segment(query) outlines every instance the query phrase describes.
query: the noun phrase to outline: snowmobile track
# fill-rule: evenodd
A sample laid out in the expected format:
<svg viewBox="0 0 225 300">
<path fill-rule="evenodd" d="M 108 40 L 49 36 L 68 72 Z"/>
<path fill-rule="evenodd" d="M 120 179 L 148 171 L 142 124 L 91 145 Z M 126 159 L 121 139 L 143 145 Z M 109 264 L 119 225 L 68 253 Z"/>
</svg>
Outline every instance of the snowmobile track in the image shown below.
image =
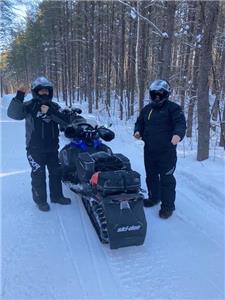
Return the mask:
<svg viewBox="0 0 225 300">
<path fill-rule="evenodd" d="M 88 219 L 87 217 L 85 221 L 84 218 L 84 209 L 85 209 L 83 205 L 82 201 L 80 198 L 79 205 L 80 218 L 81 220 L 82 226 L 84 233 L 87 244 L 88 251 L 90 255 L 94 268 L 95 272 L 97 276 L 98 277 L 94 279 L 97 281 L 101 293 L 102 299 L 103 297 L 103 291 L 101 282 L 98 269 L 98 265 L 97 264 L 93 252 L 94 254 L 94 251 L 89 238 L 87 228 L 86 229 L 87 219 Z M 97 235 L 96 238 L 97 239 L 98 239 Z"/>
<path fill-rule="evenodd" d="M 110 246 L 101 243 L 94 228 L 83 204 L 80 196 L 71 191 L 68 187 L 64 185 L 67 194 L 72 200 L 72 205 L 67 209 L 68 215 L 66 216 L 60 211 L 59 213 L 61 217 L 64 229 L 67 232 L 68 242 L 71 246 L 71 251 L 75 261 L 76 261 L 76 255 L 82 251 L 82 259 L 81 257 L 77 264 L 81 274 L 80 280 L 86 284 L 93 287 L 87 291 L 88 299 L 109 299 L 109 294 L 111 295 L 110 299 L 121 299 L 121 295 L 115 281 L 111 279 L 114 277 L 109 261 L 108 255 L 105 254 L 104 250 Z M 72 217 L 74 218 L 74 226 L 76 230 L 71 228 L 71 223 L 67 220 Z"/>
<path fill-rule="evenodd" d="M 79 280 L 79 284 L 83 292 L 83 295 L 85 295 L 85 299 L 87 299 L 86 290 L 84 284 L 82 283 L 81 276 L 79 269 L 77 265 L 76 259 L 73 257 L 75 256 L 73 253 L 71 246 L 70 241 L 68 237 L 66 229 L 62 220 L 62 218 L 58 209 L 58 207 L 56 207 L 57 214 L 59 221 L 59 222 L 61 229 L 62 232 L 61 237 L 63 241 L 67 247 L 69 255 L 71 259 L 72 264 L 75 272 L 76 273 Z"/>
<path fill-rule="evenodd" d="M 195 197 L 194 200 L 194 204 L 192 197 L 192 191 L 190 188 L 190 194 L 188 197 L 182 189 L 178 187 L 176 192 L 178 192 L 176 209 L 175 213 L 179 219 L 192 226 L 198 230 L 218 246 L 223 248 L 224 239 L 223 241 L 223 236 L 222 232 L 223 228 L 220 228 L 219 223 L 223 219 L 223 214 L 217 209 L 212 210 L 213 207 L 210 208 L 214 215 L 210 214 L 210 215 L 207 214 L 208 210 L 208 206 L 211 206 L 210 203 L 206 203 L 206 200 L 200 195 L 197 202 Z M 193 216 L 188 215 L 189 209 L 184 210 L 184 205 L 195 207 L 196 211 Z M 211 222 L 211 226 L 206 226 L 206 224 L 210 224 Z M 182 201 L 181 207 L 179 207 L 180 202 Z M 196 216 L 197 212 L 199 217 L 198 219 Z M 195 195 L 195 189 L 193 193 Z M 209 230 L 205 230 L 206 227 Z M 179 202 L 179 196 L 181 200 L 180 200 Z M 201 223 L 204 221 L 206 223 Z M 219 235 L 219 231 L 221 232 Z M 184 200 L 184 204 L 183 203 Z"/>
</svg>

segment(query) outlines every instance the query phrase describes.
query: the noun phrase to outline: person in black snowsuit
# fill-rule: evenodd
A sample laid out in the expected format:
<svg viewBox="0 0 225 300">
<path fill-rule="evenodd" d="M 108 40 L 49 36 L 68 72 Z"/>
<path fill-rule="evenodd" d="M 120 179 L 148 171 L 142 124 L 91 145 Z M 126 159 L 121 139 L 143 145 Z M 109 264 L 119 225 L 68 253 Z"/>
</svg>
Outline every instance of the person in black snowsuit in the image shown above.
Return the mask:
<svg viewBox="0 0 225 300">
<path fill-rule="evenodd" d="M 47 201 L 46 182 L 46 178 L 45 167 L 47 166 L 49 173 L 49 185 L 51 202 L 62 204 L 70 204 L 71 200 L 63 196 L 62 188 L 60 164 L 58 159 L 59 137 L 58 123 L 64 126 L 68 124 L 68 118 L 62 113 L 59 105 L 52 101 L 53 95 L 53 85 L 46 77 L 39 77 L 32 83 L 31 88 L 33 99 L 23 103 L 25 95 L 26 89 L 23 85 L 18 90 L 16 96 L 12 99 L 7 112 L 8 116 L 16 120 L 21 120 L 25 119 L 26 133 L 26 142 L 27 158 L 32 169 L 31 174 L 31 180 L 33 200 L 41 211 L 49 211 L 50 207 Z"/>
<path fill-rule="evenodd" d="M 161 208 L 158 215 L 162 218 L 166 218 L 170 217 L 175 209 L 175 195 L 176 181 L 173 174 L 175 170 L 177 161 L 176 146 L 184 137 L 186 129 L 185 117 L 179 105 L 168 100 L 171 90 L 169 83 L 164 80 L 155 80 L 150 85 L 149 89 L 151 102 L 143 108 L 135 124 L 134 133 L 134 138 L 141 139 L 145 142 L 144 149 L 144 161 L 146 173 L 146 181 L 148 192 L 148 199 L 144 199 L 144 207 L 151 207 L 157 204 L 161 201 Z"/>
</svg>

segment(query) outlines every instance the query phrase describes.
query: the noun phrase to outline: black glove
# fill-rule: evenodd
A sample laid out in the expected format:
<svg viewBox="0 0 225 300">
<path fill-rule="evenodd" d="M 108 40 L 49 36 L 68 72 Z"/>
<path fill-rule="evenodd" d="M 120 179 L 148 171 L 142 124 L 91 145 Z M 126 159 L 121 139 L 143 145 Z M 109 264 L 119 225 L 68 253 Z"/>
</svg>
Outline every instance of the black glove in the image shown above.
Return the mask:
<svg viewBox="0 0 225 300">
<path fill-rule="evenodd" d="M 15 98 L 21 101 L 22 103 L 24 101 L 25 93 L 21 91 L 18 90 Z"/>
<path fill-rule="evenodd" d="M 49 108 L 46 114 L 49 116 L 57 112 L 56 108 L 52 105 L 50 104 L 52 103 L 47 102 L 49 103 L 43 104 L 41 105 L 45 105 L 49 107 Z"/>
<path fill-rule="evenodd" d="M 37 100 L 35 100 L 31 108 L 32 114 L 35 115 L 39 112 L 37 111 L 40 111 L 41 103 Z"/>
</svg>

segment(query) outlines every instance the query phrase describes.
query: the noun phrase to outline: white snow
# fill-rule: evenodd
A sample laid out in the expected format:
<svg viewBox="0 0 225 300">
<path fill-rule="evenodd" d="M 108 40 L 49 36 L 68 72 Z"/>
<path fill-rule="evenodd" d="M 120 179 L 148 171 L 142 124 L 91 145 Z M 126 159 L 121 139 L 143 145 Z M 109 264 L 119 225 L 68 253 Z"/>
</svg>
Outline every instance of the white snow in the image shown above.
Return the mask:
<svg viewBox="0 0 225 300">
<path fill-rule="evenodd" d="M 196 37 L 197 44 L 198 43 L 200 43 L 203 37 L 203 34 L 198 34 Z"/>
<path fill-rule="evenodd" d="M 169 38 L 168 33 L 167 32 L 163 32 L 162 35 L 164 38 Z"/>
<path fill-rule="evenodd" d="M 32 202 L 30 180 L 30 169 L 26 158 L 24 121 L 15 121 L 6 117 L 6 109 L 12 95 L 4 97 L 0 102 L 1 116 L 1 231 L 1 299 L 134 299 L 224 299 L 224 158 L 219 155 L 213 156 L 207 161 L 197 162 L 193 151 L 184 151 L 184 144 L 181 144 L 178 150 L 176 211 L 170 220 L 161 220 L 158 216 L 159 206 L 145 210 L 148 227 L 146 240 L 143 246 L 123 248 L 111 251 L 108 246 L 100 243 L 79 197 L 65 189 L 65 195 L 72 197 L 72 205 L 63 207 L 57 204 L 51 205 L 51 211 L 47 213 L 40 212 Z M 132 138 L 133 123 L 115 121 L 112 128 L 116 134 L 116 138 L 110 144 L 114 152 L 121 152 L 130 158 L 133 169 L 141 173 L 143 185 L 145 189 L 145 175 L 143 161 L 143 143 Z M 61 145 L 65 144 L 66 140 L 62 136 Z"/>
<path fill-rule="evenodd" d="M 138 18 L 137 17 L 137 13 L 135 9 L 131 9 L 130 14 L 130 16 L 134 19 Z"/>
</svg>

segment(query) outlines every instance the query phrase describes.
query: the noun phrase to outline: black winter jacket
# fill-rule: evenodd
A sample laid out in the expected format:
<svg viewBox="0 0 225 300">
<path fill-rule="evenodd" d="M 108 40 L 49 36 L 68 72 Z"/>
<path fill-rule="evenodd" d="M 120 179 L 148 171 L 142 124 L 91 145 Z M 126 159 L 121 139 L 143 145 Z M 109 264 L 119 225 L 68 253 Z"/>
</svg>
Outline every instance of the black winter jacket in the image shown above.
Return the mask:
<svg viewBox="0 0 225 300">
<path fill-rule="evenodd" d="M 159 152 L 177 148 L 171 143 L 172 135 L 178 135 L 182 140 L 185 134 L 186 126 L 185 117 L 179 105 L 175 103 L 168 100 L 164 103 L 162 107 L 158 108 L 153 108 L 152 104 L 150 103 L 143 108 L 135 124 L 134 132 L 139 131 L 142 138 L 145 143 L 145 147 L 150 151 Z"/>
<path fill-rule="evenodd" d="M 61 107 L 56 103 L 51 101 L 48 105 L 49 107 L 47 114 L 43 114 L 40 110 L 41 104 L 38 100 L 34 99 L 26 102 L 23 102 L 25 94 L 19 91 L 14 99 L 13 98 L 8 108 L 7 114 L 11 118 L 17 120 L 21 120 L 25 119 L 26 133 L 26 149 L 29 151 L 47 152 L 52 151 L 56 151 L 59 147 L 59 133 L 58 124 L 65 126 L 69 123 L 68 117 L 61 113 Z"/>
</svg>

